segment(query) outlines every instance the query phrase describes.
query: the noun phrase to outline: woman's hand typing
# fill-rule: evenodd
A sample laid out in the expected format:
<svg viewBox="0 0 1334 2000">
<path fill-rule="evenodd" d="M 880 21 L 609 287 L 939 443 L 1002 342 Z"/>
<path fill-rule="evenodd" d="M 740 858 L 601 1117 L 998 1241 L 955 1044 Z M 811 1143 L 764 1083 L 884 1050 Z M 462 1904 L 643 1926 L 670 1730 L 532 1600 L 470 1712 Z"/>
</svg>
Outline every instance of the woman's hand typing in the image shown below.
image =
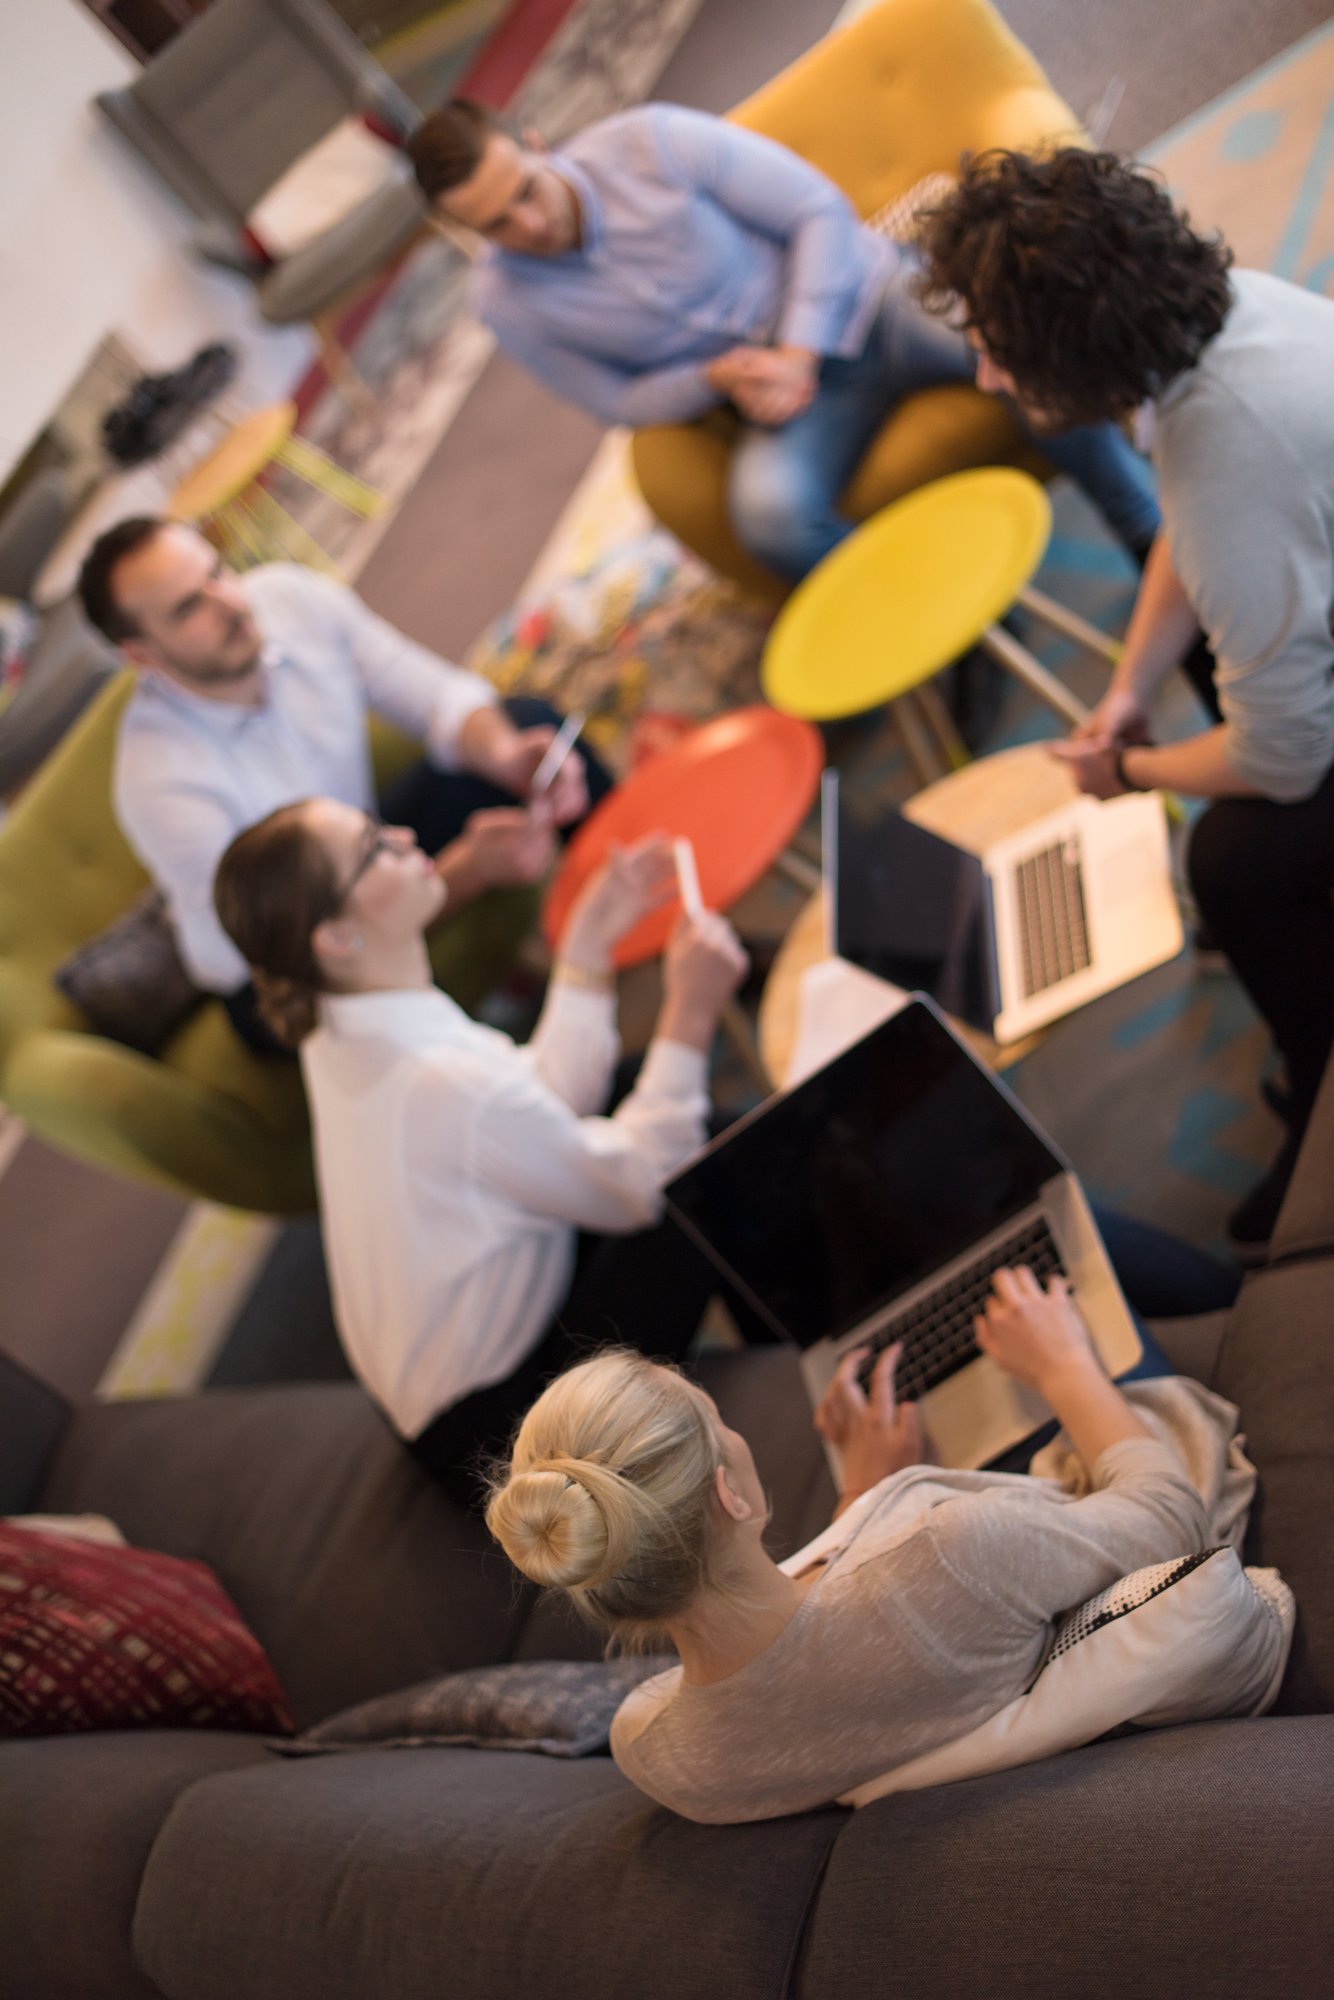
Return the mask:
<svg viewBox="0 0 1334 2000">
<path fill-rule="evenodd" d="M 1124 1439 L 1150 1435 L 1116 1385 L 1109 1380 L 1094 1349 L 1091 1338 L 1062 1278 L 1054 1276 L 1045 1291 L 1027 1266 L 995 1273 L 993 1294 L 984 1313 L 973 1320 L 979 1348 L 1009 1374 L 1044 1397 L 1069 1436 L 1076 1451 L 1089 1469 L 1106 1449 Z"/>
<path fill-rule="evenodd" d="M 820 1435 L 838 1451 L 841 1470 L 841 1494 L 834 1518 L 861 1494 L 892 1473 L 922 1462 L 925 1456 L 922 1426 L 916 1403 L 897 1400 L 893 1376 L 903 1347 L 895 1342 L 879 1356 L 865 1390 L 858 1376 L 871 1350 L 863 1346 L 847 1353 L 815 1412 L 814 1424 Z"/>
</svg>

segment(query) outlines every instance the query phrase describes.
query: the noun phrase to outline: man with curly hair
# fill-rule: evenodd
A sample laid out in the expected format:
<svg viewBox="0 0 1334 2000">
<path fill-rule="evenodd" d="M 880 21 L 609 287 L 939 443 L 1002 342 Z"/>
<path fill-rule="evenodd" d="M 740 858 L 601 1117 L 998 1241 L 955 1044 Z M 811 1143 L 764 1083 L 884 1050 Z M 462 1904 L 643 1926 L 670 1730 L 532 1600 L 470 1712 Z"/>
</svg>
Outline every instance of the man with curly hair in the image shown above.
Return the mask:
<svg viewBox="0 0 1334 2000">
<path fill-rule="evenodd" d="M 1040 158 L 1002 152 L 977 158 L 924 228 L 924 296 L 937 310 L 960 302 L 979 360 L 979 385 L 1014 398 L 1035 427 L 1146 418 L 1164 513 L 1113 681 L 1088 723 L 1055 753 L 1068 759 L 1082 789 L 1099 797 L 1158 786 L 1212 801 L 1192 832 L 1189 876 L 1203 918 L 1270 1027 L 1287 1068 L 1287 1138 L 1272 1170 L 1230 1219 L 1236 1248 L 1255 1252 L 1268 1242 L 1334 1037 L 1334 301 L 1256 271 L 1236 270 L 1222 241 L 1195 233 L 1156 177 L 1109 155 L 1068 149 Z M 1214 718 L 1210 727 L 1178 743 L 1153 745 L 1146 718 L 1171 667 L 1184 661 Z"/>
</svg>

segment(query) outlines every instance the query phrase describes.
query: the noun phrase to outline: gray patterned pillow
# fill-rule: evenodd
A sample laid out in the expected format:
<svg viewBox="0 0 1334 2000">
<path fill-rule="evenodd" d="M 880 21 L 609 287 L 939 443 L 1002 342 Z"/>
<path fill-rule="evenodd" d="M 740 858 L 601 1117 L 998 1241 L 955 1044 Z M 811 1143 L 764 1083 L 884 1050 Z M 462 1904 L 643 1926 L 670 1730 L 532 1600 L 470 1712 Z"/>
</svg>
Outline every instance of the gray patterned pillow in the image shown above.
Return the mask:
<svg viewBox="0 0 1334 2000">
<path fill-rule="evenodd" d="M 146 1054 L 154 1054 L 202 996 L 182 963 L 161 892 L 151 888 L 112 926 L 69 956 L 52 974 L 54 983 L 80 1010 L 96 1032 Z"/>
<path fill-rule="evenodd" d="M 568 1759 L 606 1750 L 611 1721 L 627 1692 L 675 1663 L 674 1655 L 587 1662 L 543 1661 L 493 1666 L 453 1673 L 364 1703 L 331 1717 L 295 1738 L 274 1739 L 268 1746 L 283 1755 L 304 1755 L 359 1748 L 455 1746 L 534 1751 Z"/>
</svg>

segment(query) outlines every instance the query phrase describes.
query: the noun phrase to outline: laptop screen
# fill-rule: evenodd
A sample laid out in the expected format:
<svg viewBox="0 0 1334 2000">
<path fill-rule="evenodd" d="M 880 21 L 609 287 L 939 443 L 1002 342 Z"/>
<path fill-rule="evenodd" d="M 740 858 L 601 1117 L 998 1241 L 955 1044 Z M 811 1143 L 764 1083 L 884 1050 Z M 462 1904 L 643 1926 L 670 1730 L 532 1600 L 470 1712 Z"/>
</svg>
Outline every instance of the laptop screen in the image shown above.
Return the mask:
<svg viewBox="0 0 1334 2000">
<path fill-rule="evenodd" d="M 947 1013 L 989 1032 L 998 1009 L 988 883 L 980 860 L 883 806 L 868 807 L 854 802 L 840 785 L 836 815 L 831 815 L 834 851 L 826 870 L 833 878 L 832 943 L 839 956 L 902 988 L 927 992 Z"/>
<path fill-rule="evenodd" d="M 665 1190 L 669 1207 L 783 1332 L 803 1346 L 842 1334 L 1023 1208 L 1064 1165 L 993 1077 L 975 1062 L 931 1007 L 918 1000 L 787 1095 L 772 1098 L 723 1136 Z"/>
</svg>

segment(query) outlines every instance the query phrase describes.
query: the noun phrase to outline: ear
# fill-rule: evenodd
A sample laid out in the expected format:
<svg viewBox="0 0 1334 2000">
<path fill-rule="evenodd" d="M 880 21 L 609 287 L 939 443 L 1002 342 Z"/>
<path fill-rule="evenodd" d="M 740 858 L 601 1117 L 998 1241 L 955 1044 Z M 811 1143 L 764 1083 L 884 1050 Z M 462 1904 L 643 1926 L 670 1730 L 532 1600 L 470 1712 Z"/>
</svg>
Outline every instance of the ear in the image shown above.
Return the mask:
<svg viewBox="0 0 1334 2000">
<path fill-rule="evenodd" d="M 136 667 L 156 669 L 163 665 L 162 658 L 156 647 L 149 640 L 139 637 L 131 637 L 121 642 L 121 651 L 124 657 Z"/>
<path fill-rule="evenodd" d="M 541 155 L 547 154 L 550 150 L 541 133 L 535 127 L 523 127 L 520 136 L 521 143 L 527 151 Z"/>
<path fill-rule="evenodd" d="M 754 1510 L 748 1501 L 732 1485 L 726 1464 L 720 1464 L 715 1475 L 715 1498 L 725 1514 L 735 1522 L 741 1523 L 754 1518 Z"/>
<path fill-rule="evenodd" d="M 318 962 L 336 968 L 344 966 L 360 952 L 362 944 L 361 935 L 354 924 L 340 917 L 333 917 L 318 923 L 311 935 L 313 952 Z"/>
</svg>

